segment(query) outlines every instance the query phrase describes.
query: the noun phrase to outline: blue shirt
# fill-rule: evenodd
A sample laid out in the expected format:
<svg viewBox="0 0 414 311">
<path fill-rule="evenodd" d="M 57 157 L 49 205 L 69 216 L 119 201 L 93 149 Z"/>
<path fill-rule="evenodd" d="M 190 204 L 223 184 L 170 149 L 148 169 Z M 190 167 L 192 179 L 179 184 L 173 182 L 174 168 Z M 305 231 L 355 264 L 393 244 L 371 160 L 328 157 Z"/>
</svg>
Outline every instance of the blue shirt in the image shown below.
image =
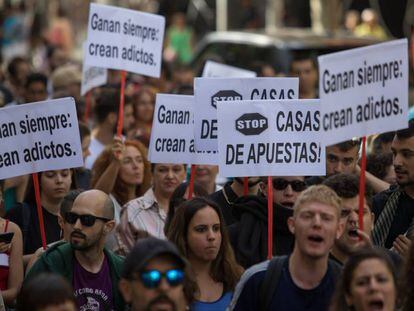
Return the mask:
<svg viewBox="0 0 414 311">
<path fill-rule="evenodd" d="M 198 311 L 224 311 L 229 306 L 232 296 L 232 292 L 227 292 L 222 295 L 220 299 L 214 302 L 209 302 L 195 301 L 192 305 L 191 310 Z"/>
<path fill-rule="evenodd" d="M 330 301 L 334 291 L 336 282 L 336 278 L 330 265 L 328 265 L 328 270 L 318 286 L 312 289 L 306 290 L 298 287 L 292 280 L 288 267 L 288 260 L 286 260 L 281 273 L 276 290 L 271 302 L 269 310 L 286 311 L 319 311 L 328 310 Z M 247 277 L 243 278 L 237 287 L 235 295 L 234 309 L 229 309 L 239 311 L 255 310 L 259 307 L 260 291 L 266 272 L 268 261 L 249 268 L 245 273 Z"/>
</svg>

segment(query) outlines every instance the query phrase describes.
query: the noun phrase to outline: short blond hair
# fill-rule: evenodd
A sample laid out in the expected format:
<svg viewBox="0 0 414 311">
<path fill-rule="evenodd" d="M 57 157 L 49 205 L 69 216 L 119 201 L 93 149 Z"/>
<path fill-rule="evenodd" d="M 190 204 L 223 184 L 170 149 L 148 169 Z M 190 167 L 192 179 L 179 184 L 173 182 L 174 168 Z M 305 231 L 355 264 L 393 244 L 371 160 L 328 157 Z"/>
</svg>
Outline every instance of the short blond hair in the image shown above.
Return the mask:
<svg viewBox="0 0 414 311">
<path fill-rule="evenodd" d="M 296 216 L 302 206 L 307 203 L 314 203 L 314 202 L 332 206 L 335 210 L 338 217 L 339 218 L 341 210 L 341 200 L 339 196 L 330 188 L 324 185 L 315 185 L 308 188 L 301 193 L 298 197 L 295 203 L 293 208 L 294 210 L 293 215 Z"/>
</svg>

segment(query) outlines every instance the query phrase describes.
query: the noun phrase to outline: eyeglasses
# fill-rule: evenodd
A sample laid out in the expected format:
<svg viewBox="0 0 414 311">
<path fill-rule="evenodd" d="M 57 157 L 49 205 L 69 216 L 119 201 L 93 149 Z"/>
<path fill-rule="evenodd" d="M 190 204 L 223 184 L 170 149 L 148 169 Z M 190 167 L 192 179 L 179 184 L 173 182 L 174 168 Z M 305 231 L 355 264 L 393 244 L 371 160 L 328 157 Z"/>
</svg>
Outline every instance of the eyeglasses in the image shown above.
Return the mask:
<svg viewBox="0 0 414 311">
<path fill-rule="evenodd" d="M 152 289 L 156 288 L 160 285 L 162 278 L 166 279 L 169 285 L 174 287 L 179 285 L 183 282 L 184 278 L 184 271 L 179 269 L 172 269 L 165 272 L 162 272 L 158 270 L 147 270 L 140 273 L 140 278 L 145 287 Z"/>
<path fill-rule="evenodd" d="M 300 192 L 306 189 L 306 183 L 302 181 L 298 180 L 289 181 L 281 178 L 276 178 L 272 180 L 273 188 L 277 190 L 283 190 L 287 188 L 289 184 L 290 185 L 291 185 L 293 191 L 298 192 Z"/>
<path fill-rule="evenodd" d="M 71 212 L 67 212 L 64 216 L 64 220 L 68 223 L 71 224 L 75 224 L 79 218 L 82 225 L 83 226 L 90 227 L 94 225 L 97 219 L 106 222 L 110 221 L 110 219 L 105 218 L 87 214 L 79 215 L 75 213 Z"/>
</svg>

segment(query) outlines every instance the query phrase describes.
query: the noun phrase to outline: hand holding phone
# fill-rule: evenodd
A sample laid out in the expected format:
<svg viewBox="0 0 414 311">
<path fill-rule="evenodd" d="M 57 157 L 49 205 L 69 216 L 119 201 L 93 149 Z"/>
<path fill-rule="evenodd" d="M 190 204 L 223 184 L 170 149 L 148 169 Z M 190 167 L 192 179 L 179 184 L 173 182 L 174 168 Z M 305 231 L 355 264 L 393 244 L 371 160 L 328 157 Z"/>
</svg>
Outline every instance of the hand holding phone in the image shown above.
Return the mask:
<svg viewBox="0 0 414 311">
<path fill-rule="evenodd" d="M 10 242 L 12 241 L 14 234 L 14 232 L 8 232 L 4 233 L 0 233 L 0 242 L 2 242 L 6 244 L 12 243 Z"/>
</svg>

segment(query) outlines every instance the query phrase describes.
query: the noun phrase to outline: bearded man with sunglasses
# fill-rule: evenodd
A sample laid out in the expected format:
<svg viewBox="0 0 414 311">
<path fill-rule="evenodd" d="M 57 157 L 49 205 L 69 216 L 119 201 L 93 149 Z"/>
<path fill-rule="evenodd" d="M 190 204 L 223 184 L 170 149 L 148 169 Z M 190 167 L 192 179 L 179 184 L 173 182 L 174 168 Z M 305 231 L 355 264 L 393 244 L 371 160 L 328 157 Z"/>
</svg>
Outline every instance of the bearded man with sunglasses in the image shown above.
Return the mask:
<svg viewBox="0 0 414 311">
<path fill-rule="evenodd" d="M 182 258 L 178 250 L 174 244 L 168 241 L 158 239 L 153 237 L 149 237 L 138 241 L 126 258 L 121 280 L 119 286 L 121 292 L 125 300 L 130 306 L 132 311 L 151 310 L 170 310 L 179 311 L 188 310 L 187 306 L 193 301 L 193 297 L 196 286 L 192 276 L 189 271 L 187 262 Z"/>
<path fill-rule="evenodd" d="M 72 210 L 62 215 L 65 222 L 71 226 L 71 231 L 69 235 L 69 243 L 59 244 L 48 249 L 39 259 L 29 272 L 25 281 L 43 272 L 50 272 L 60 274 L 72 284 L 79 310 L 123 310 L 125 305 L 122 297 L 118 290 L 118 285 L 123 265 L 123 259 L 110 251 L 104 248 L 106 236 L 112 231 L 115 225 L 114 216 L 114 206 L 108 195 L 99 190 L 90 190 L 82 193 L 74 200 Z"/>
</svg>

